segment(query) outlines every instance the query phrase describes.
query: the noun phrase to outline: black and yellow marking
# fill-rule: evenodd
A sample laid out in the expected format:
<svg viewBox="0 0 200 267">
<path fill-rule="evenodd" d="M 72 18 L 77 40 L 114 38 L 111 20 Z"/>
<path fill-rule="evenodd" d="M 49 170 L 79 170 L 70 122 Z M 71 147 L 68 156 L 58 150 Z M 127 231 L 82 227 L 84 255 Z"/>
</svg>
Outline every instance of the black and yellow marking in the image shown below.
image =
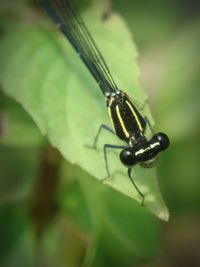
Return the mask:
<svg viewBox="0 0 200 267">
<path fill-rule="evenodd" d="M 128 168 L 127 174 L 132 184 L 142 199 L 141 204 L 143 205 L 145 197 L 138 187 L 131 175 L 133 166 L 139 163 L 142 167 L 152 167 L 152 163 L 157 154 L 169 147 L 170 142 L 168 136 L 163 133 L 154 134 L 149 141 L 145 135 L 146 125 L 146 121 L 148 125 L 148 119 L 143 118 L 131 100 L 123 91 L 119 90 L 103 57 L 80 15 L 73 6 L 72 0 L 40 0 L 50 16 L 56 24 L 61 32 L 65 35 L 84 63 L 98 84 L 102 92 L 105 97 L 106 103 L 113 128 L 113 130 L 103 124 L 100 127 L 94 139 L 93 145 L 88 147 L 96 150 L 97 143 L 101 130 L 104 129 L 112 133 L 115 133 L 121 139 L 127 143 L 127 146 L 122 145 L 104 144 L 103 148 L 105 164 L 107 175 L 102 181 L 110 177 L 110 173 L 107 158 L 107 149 L 122 149 L 120 153 L 120 160 L 122 164 Z"/>
<path fill-rule="evenodd" d="M 134 139 L 134 135 L 139 132 L 140 133 L 144 134 L 146 127 L 146 123 L 144 119 L 136 108 L 133 103 L 130 99 L 124 92 L 120 91 L 119 90 L 116 94 L 109 96 L 106 97 L 106 102 L 110 119 L 111 119 L 112 126 L 117 136 L 121 139 L 127 142 L 132 136 Z"/>
</svg>

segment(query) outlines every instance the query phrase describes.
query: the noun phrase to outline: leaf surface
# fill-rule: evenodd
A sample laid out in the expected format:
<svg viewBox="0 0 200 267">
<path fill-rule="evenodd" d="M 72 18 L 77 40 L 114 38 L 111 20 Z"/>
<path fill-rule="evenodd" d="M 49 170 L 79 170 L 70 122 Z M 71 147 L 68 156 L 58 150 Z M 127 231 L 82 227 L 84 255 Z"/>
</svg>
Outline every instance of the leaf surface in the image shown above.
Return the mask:
<svg viewBox="0 0 200 267">
<path fill-rule="evenodd" d="M 107 132 L 103 132 L 98 143 L 98 150 L 90 150 L 84 145 L 91 145 L 98 129 L 102 123 L 110 125 L 103 97 L 97 85 L 79 58 L 65 38 L 49 23 L 41 21 L 37 24 L 26 24 L 14 25 L 14 29 L 2 38 L 0 45 L 0 82 L 5 93 L 19 102 L 35 122 L 41 131 L 69 162 L 80 166 L 96 178 L 100 180 L 106 176 L 103 153 L 103 144 L 123 144 L 114 136 Z M 136 60 L 137 52 L 130 33 L 122 19 L 116 13 L 111 13 L 106 20 L 102 19 L 104 12 L 105 5 L 93 4 L 83 15 L 87 25 L 103 54 L 108 65 L 119 88 L 123 89 L 128 95 L 134 99 L 135 103 L 141 105 L 146 100 L 146 96 L 139 83 L 139 72 Z M 163 201 L 158 188 L 155 168 L 145 170 L 138 165 L 133 171 L 133 176 L 138 186 L 145 196 L 145 206 L 160 218 L 164 220 L 168 220 L 168 211 Z M 110 172 L 114 174 L 105 183 L 117 190 L 135 199 L 141 204 L 140 197 L 127 177 L 126 170 L 121 164 L 117 152 L 110 151 L 108 157 Z M 142 114 L 147 116 L 153 124 L 151 115 L 147 105 Z M 150 135 L 149 129 L 146 136 Z"/>
</svg>

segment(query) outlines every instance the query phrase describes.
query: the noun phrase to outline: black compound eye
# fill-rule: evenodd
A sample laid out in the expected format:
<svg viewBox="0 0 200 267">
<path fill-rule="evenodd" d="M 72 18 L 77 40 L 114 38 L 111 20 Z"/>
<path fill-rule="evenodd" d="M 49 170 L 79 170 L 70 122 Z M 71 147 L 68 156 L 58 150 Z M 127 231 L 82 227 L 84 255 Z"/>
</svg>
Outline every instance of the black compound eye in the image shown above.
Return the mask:
<svg viewBox="0 0 200 267">
<path fill-rule="evenodd" d="M 152 138 L 149 143 L 150 145 L 151 146 L 156 145 L 155 147 L 155 151 L 159 152 L 164 150 L 168 148 L 170 144 L 170 141 L 167 135 L 163 133 L 159 133 L 155 134 Z"/>
<path fill-rule="evenodd" d="M 121 151 L 120 155 L 120 159 L 123 164 L 128 166 L 132 166 L 138 162 L 137 158 L 133 152 L 134 151 L 129 150 L 131 149 L 126 148 L 125 149 Z"/>
<path fill-rule="evenodd" d="M 157 139 L 160 144 L 160 150 L 164 150 L 168 148 L 170 144 L 170 143 L 169 139 L 167 135 L 163 133 L 159 133 L 155 136 L 157 136 Z"/>
</svg>

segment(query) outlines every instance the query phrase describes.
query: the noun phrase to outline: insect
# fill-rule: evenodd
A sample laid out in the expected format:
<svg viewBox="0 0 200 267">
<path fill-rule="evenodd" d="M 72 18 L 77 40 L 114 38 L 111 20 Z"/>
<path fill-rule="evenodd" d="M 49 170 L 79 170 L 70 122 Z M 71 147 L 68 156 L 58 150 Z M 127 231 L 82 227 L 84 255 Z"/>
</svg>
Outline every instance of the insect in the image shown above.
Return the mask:
<svg viewBox="0 0 200 267">
<path fill-rule="evenodd" d="M 128 95 L 123 91 L 118 88 L 104 59 L 78 11 L 74 7 L 72 1 L 68 0 L 41 0 L 41 2 L 56 25 L 69 41 L 76 51 L 90 72 L 97 82 L 105 98 L 105 101 L 109 116 L 111 120 L 112 129 L 104 124 L 101 125 L 94 140 L 93 145 L 90 147 L 95 149 L 101 132 L 104 129 L 114 134 L 120 139 L 126 142 L 126 146 L 118 145 L 104 144 L 104 156 L 107 175 L 103 180 L 109 178 L 110 174 L 107 157 L 107 153 L 108 149 L 121 149 L 120 156 L 120 160 L 128 169 L 127 173 L 131 182 L 141 197 L 141 203 L 143 206 L 145 197 L 143 193 L 139 189 L 132 177 L 132 170 L 134 165 L 139 164 L 143 167 L 148 168 L 152 167 L 154 160 L 158 153 L 168 148 L 170 143 L 168 136 L 165 134 L 160 132 L 152 135 L 151 139 L 147 141 L 146 132 L 147 124 L 151 129 L 151 127 L 147 118 L 142 116 Z"/>
</svg>

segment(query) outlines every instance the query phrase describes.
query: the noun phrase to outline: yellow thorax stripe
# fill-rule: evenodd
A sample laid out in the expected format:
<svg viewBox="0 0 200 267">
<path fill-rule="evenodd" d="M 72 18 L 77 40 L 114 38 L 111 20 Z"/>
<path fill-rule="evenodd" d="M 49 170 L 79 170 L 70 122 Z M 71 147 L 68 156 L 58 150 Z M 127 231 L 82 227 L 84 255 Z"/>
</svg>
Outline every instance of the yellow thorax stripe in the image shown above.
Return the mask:
<svg viewBox="0 0 200 267">
<path fill-rule="evenodd" d="M 115 131 L 114 125 L 111 112 L 111 109 L 108 105 L 108 112 L 111 122 L 113 130 Z"/>
<path fill-rule="evenodd" d="M 119 110 L 119 106 L 117 105 L 116 104 L 116 109 L 117 115 L 121 125 L 123 131 L 126 137 L 129 138 L 129 134 L 125 126 L 123 121 Z"/>
<path fill-rule="evenodd" d="M 139 119 L 138 118 L 137 114 L 136 113 L 131 105 L 127 100 L 126 102 L 130 109 L 133 114 L 133 116 L 134 116 L 139 128 L 142 133 L 143 131 L 143 129 Z"/>
</svg>

